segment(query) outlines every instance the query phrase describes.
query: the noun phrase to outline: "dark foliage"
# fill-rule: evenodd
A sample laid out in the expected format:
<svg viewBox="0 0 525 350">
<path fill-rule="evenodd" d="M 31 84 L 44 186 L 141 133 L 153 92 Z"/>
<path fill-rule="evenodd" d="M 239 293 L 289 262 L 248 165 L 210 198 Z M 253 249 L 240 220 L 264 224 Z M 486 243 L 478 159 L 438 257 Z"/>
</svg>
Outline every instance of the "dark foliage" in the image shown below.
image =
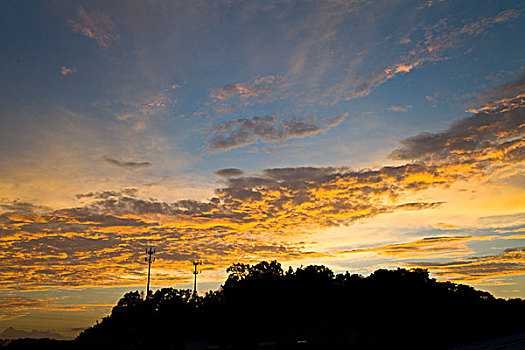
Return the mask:
<svg viewBox="0 0 525 350">
<path fill-rule="evenodd" d="M 209 348 L 254 349 L 265 348 L 288 349 L 444 349 L 485 339 L 525 331 L 525 301 L 520 299 L 504 300 L 465 285 L 436 281 L 423 269 L 378 270 L 368 277 L 348 273 L 336 275 L 325 266 L 309 266 L 283 272 L 280 263 L 273 261 L 254 265 L 236 264 L 227 269 L 229 276 L 221 288 L 202 297 L 192 295 L 191 291 L 168 288 L 159 290 L 144 299 L 138 292 L 128 292 L 114 307 L 110 316 L 80 334 L 75 342 L 78 349 L 204 349 Z"/>
</svg>

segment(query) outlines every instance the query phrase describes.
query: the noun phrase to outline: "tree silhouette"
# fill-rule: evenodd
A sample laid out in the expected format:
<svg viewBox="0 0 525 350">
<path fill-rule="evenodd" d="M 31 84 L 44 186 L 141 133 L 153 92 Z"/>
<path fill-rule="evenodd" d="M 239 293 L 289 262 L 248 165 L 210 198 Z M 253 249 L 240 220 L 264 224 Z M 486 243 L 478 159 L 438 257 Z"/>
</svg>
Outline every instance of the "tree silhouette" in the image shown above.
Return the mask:
<svg viewBox="0 0 525 350">
<path fill-rule="evenodd" d="M 253 265 L 238 263 L 227 268 L 228 276 L 223 286 L 217 290 L 208 292 L 202 297 L 192 297 L 192 291 L 167 288 L 158 290 L 145 300 L 139 292 L 127 292 L 113 309 L 111 314 L 96 325 L 82 332 L 75 343 L 79 349 L 143 349 L 147 348 L 166 349 L 203 348 L 207 345 L 235 349 L 258 349 L 261 344 L 280 349 L 306 348 L 313 349 L 442 349 L 491 337 L 525 331 L 525 325 L 522 316 L 525 309 L 525 302 L 520 299 L 503 300 L 465 285 L 435 281 L 425 269 L 378 270 L 367 277 L 346 273 L 336 275 L 325 266 L 313 265 L 284 271 L 277 261 L 263 262 Z"/>
</svg>

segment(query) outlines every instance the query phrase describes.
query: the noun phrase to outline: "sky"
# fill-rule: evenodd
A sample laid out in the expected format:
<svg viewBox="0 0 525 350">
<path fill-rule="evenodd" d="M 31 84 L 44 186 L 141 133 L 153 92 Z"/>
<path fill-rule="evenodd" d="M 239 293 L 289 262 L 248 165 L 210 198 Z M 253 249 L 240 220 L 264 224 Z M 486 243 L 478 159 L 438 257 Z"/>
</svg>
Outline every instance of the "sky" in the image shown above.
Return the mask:
<svg viewBox="0 0 525 350">
<path fill-rule="evenodd" d="M 154 290 L 163 287 L 192 288 L 192 259 L 202 259 L 199 291 L 219 288 L 231 263 L 277 260 L 287 267 L 322 263 L 338 273 L 347 271 L 366 275 L 379 268 L 426 268 L 435 279 L 468 284 L 502 298 L 525 298 L 525 0 L 234 0 L 24 1 L 0 1 L 0 196 L 0 331 L 10 326 L 19 332 L 49 332 L 71 338 L 106 315 L 126 291 L 146 289 L 145 248 L 156 248 L 151 285 Z"/>
</svg>

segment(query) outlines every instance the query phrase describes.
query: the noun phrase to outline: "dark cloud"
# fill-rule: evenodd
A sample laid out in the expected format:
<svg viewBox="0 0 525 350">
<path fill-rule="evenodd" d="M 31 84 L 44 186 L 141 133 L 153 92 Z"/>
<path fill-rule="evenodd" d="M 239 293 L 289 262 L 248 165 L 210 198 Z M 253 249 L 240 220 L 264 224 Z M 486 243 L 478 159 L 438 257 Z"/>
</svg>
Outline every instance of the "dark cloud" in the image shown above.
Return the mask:
<svg viewBox="0 0 525 350">
<path fill-rule="evenodd" d="M 500 112 L 513 109 L 525 105 L 525 72 L 515 80 L 496 87 L 480 95 L 478 99 L 470 104 L 472 108 L 468 111 L 475 113 L 484 112 Z"/>
<path fill-rule="evenodd" d="M 32 212 L 36 210 L 44 210 L 49 209 L 49 208 L 42 206 L 37 205 L 30 203 L 25 202 L 21 202 L 18 200 L 11 201 L 3 200 L 1 201 L 0 202 L 0 207 L 1 211 L 16 212 Z"/>
<path fill-rule="evenodd" d="M 227 168 L 225 169 L 221 169 L 213 172 L 215 175 L 225 177 L 235 177 L 242 176 L 244 173 L 244 171 L 240 169 L 236 168 Z"/>
<path fill-rule="evenodd" d="M 132 162 L 128 161 L 126 162 L 122 161 L 109 157 L 106 156 L 102 159 L 110 164 L 125 168 L 129 168 L 136 169 L 141 168 L 148 167 L 152 165 L 150 162 Z"/>
<path fill-rule="evenodd" d="M 127 188 L 120 191 L 109 191 L 93 192 L 81 194 L 76 194 L 76 198 L 80 199 L 85 198 L 102 199 L 106 199 L 114 197 L 124 196 L 135 197 L 138 191 L 136 188 Z"/>
<path fill-rule="evenodd" d="M 422 133 L 416 136 L 404 139 L 400 142 L 402 146 L 391 154 L 392 158 L 402 160 L 414 160 L 430 162 L 440 161 L 455 162 L 462 162 L 478 160 L 480 164 L 484 162 L 492 162 L 489 150 L 504 152 L 502 156 L 508 161 L 519 161 L 525 158 L 523 146 L 523 137 L 525 133 L 525 107 L 520 107 L 509 111 L 499 112 L 479 113 L 475 115 L 457 120 L 446 130 L 436 133 Z"/>
<path fill-rule="evenodd" d="M 520 76 L 516 80 L 509 82 L 505 83 L 490 90 L 480 95 L 480 102 L 485 103 L 489 103 L 499 99 L 507 97 L 511 97 L 525 92 L 525 72 L 522 72 Z"/>
<path fill-rule="evenodd" d="M 432 202 L 428 203 L 424 202 L 414 202 L 412 203 L 406 203 L 396 206 L 396 209 L 417 210 L 427 209 L 431 209 L 436 208 L 442 205 L 445 202 Z"/>
<path fill-rule="evenodd" d="M 325 131 L 341 123 L 348 114 L 341 114 L 336 116 L 326 118 L 322 120 L 318 121 L 315 116 L 308 118 L 295 117 L 287 119 L 283 116 L 269 115 L 262 117 L 256 116 L 248 118 L 235 119 L 221 123 L 215 126 L 208 141 L 208 148 L 215 150 L 225 150 L 243 146 L 259 142 L 271 143 L 280 142 L 292 138 L 300 138 Z"/>
<path fill-rule="evenodd" d="M 295 167 L 293 168 L 272 168 L 263 170 L 264 175 L 275 180 L 280 181 L 299 181 L 326 178 L 334 174 L 346 171 L 349 168 L 343 167 L 336 168 L 334 167 L 324 167 L 320 168 L 312 167 Z"/>
</svg>

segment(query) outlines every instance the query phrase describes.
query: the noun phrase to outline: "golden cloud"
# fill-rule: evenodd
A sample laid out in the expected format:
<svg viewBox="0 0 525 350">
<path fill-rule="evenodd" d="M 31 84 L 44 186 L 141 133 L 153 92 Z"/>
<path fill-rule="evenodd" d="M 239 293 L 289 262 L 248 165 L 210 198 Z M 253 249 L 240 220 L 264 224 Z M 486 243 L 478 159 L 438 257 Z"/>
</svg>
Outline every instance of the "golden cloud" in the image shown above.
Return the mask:
<svg viewBox="0 0 525 350">
<path fill-rule="evenodd" d="M 422 262 L 408 263 L 409 266 L 427 268 L 436 276 L 445 279 L 457 282 L 479 284 L 493 284 L 494 278 L 497 283 L 500 278 L 525 274 L 525 248 L 513 248 L 505 249 L 501 254 L 467 258 L 462 259 L 450 262 Z"/>
<path fill-rule="evenodd" d="M 406 199 L 413 193 L 434 187 L 446 187 L 460 181 L 486 179 L 502 169 L 519 168 L 525 162 L 525 106 L 482 113 L 456 121 L 449 129 L 436 133 L 425 133 L 401 141 L 401 147 L 392 153 L 395 159 L 411 159 L 413 163 L 376 169 L 351 170 L 345 167 L 302 167 L 266 169 L 253 176 L 226 177 L 223 188 L 216 189 L 216 196 L 207 201 L 183 200 L 171 203 L 139 198 L 133 189 L 78 195 L 89 203 L 82 207 L 55 210 L 18 202 L 0 202 L 0 240 L 4 248 L 0 253 L 0 275 L 4 288 L 20 288 L 25 289 L 54 287 L 136 285 L 143 281 L 146 269 L 142 254 L 145 245 L 155 245 L 158 249 L 155 282 L 164 285 L 190 281 L 188 261 L 198 254 L 210 269 L 222 269 L 241 258 L 246 261 L 273 259 L 285 261 L 331 256 L 327 253 L 311 251 L 306 243 L 296 242 L 304 234 L 329 227 L 349 225 L 378 215 L 404 210 L 426 210 L 441 206 L 441 201 L 415 201 Z M 398 259 L 417 256 L 439 256 L 456 257 L 469 251 L 462 244 L 470 238 L 455 237 L 451 238 L 429 238 L 414 243 L 400 244 L 369 250 Z M 519 266 L 506 263 L 498 265 L 505 271 L 523 272 Z M 488 262 L 478 259 L 461 261 L 461 267 Z M 442 270 L 451 271 L 455 265 L 441 265 Z M 521 254 L 508 252 L 505 257 Z"/>
</svg>

